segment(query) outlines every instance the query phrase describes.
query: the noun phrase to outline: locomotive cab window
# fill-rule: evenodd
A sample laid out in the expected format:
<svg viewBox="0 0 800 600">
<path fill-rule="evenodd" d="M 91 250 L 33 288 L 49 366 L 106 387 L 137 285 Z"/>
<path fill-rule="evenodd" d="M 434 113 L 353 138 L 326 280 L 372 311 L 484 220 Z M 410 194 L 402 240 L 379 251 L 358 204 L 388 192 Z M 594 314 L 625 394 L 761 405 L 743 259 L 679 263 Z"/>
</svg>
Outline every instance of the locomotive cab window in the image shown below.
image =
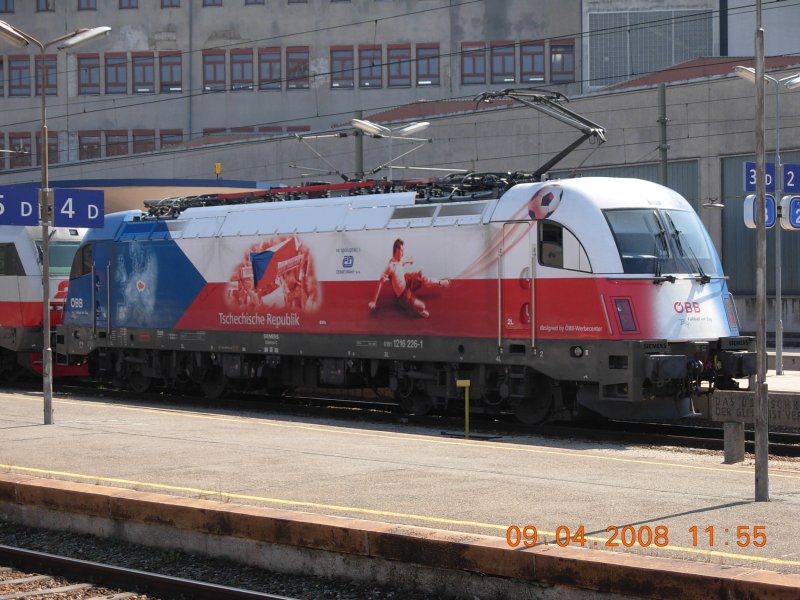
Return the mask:
<svg viewBox="0 0 800 600">
<path fill-rule="evenodd" d="M 614 209 L 605 212 L 620 255 L 623 272 L 650 275 L 681 274 L 718 276 L 722 271 L 721 264 L 715 257 L 711 243 L 697 215 L 692 211 L 641 209 Z"/>
<path fill-rule="evenodd" d="M 77 251 L 74 255 L 70 272 L 70 279 L 76 279 L 91 272 L 92 266 L 92 244 L 86 244 Z"/>
<path fill-rule="evenodd" d="M 11 276 L 23 276 L 25 275 L 15 244 L 0 244 L 0 275 Z"/>
<path fill-rule="evenodd" d="M 586 272 L 591 272 L 591 267 L 588 257 L 582 245 L 574 235 L 560 224 L 545 220 L 538 223 L 538 235 L 539 239 L 538 248 L 539 264 L 546 266 Z"/>
</svg>

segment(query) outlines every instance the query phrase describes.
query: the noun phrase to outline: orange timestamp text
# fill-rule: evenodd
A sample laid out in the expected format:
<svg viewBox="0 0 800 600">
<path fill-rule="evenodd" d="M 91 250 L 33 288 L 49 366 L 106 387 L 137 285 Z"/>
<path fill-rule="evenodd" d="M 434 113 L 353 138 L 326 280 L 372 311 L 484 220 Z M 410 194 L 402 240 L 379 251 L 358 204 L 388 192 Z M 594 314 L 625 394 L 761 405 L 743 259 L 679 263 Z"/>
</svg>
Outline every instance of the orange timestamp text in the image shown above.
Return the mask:
<svg viewBox="0 0 800 600">
<path fill-rule="evenodd" d="M 606 540 L 591 539 L 587 537 L 584 524 L 572 529 L 564 525 L 559 525 L 551 539 L 541 535 L 535 525 L 510 525 L 506 532 L 506 539 L 509 546 L 515 548 L 520 546 L 529 548 L 534 546 L 552 544 L 563 547 L 573 544 L 583 547 L 601 547 L 609 548 L 624 547 L 629 548 L 634 546 L 663 548 L 670 545 L 670 529 L 665 525 L 641 525 L 609 526 L 604 530 L 609 534 Z M 711 525 L 704 528 L 693 525 L 688 530 L 692 547 L 706 547 L 711 548 L 723 546 L 756 547 L 764 547 L 767 542 L 766 527 L 761 525 L 748 526 L 742 525 L 731 528 Z"/>
</svg>

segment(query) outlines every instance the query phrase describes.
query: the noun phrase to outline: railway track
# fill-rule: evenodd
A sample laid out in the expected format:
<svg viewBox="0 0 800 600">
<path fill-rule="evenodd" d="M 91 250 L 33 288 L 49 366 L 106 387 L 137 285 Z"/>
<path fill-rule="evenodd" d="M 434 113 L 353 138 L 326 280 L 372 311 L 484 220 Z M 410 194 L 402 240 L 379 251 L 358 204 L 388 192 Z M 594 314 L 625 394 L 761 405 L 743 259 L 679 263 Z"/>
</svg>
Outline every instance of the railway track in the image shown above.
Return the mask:
<svg viewBox="0 0 800 600">
<path fill-rule="evenodd" d="M 0 600 L 15 600 L 25 598 L 48 598 L 94 600 L 156 600 L 172 598 L 189 598 L 203 600 L 294 600 L 287 597 L 120 567 L 3 545 L 0 545 L 0 564 L 9 566 L 0 567 Z"/>
</svg>

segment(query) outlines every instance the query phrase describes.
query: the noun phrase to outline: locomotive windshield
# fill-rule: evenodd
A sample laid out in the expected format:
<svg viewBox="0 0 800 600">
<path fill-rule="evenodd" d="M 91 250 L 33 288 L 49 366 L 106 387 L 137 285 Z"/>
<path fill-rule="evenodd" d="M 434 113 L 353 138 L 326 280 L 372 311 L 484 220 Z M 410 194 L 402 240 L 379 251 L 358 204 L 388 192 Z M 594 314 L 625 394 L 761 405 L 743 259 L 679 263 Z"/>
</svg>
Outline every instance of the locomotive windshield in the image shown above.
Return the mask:
<svg viewBox="0 0 800 600">
<path fill-rule="evenodd" d="M 721 265 L 705 230 L 696 213 L 688 211 L 652 209 L 617 209 L 604 212 L 613 233 L 620 255 L 624 272 L 628 274 L 643 274 L 659 276 L 670 274 L 681 274 L 696 275 L 702 278 L 721 275 Z"/>
<path fill-rule="evenodd" d="M 51 241 L 48 245 L 48 260 L 50 272 L 55 275 L 64 275 L 69 274 L 73 259 L 79 247 L 79 242 L 63 242 Z M 36 243 L 40 262 L 42 259 L 42 246 L 41 241 L 37 241 Z"/>
</svg>

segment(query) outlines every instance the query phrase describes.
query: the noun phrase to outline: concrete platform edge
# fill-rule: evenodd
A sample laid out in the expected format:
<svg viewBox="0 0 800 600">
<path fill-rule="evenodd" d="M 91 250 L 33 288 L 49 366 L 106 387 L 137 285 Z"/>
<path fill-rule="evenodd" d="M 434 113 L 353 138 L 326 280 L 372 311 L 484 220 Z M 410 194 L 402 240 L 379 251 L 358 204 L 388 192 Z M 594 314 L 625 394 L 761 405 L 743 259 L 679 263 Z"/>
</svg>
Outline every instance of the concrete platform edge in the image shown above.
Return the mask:
<svg viewBox="0 0 800 600">
<path fill-rule="evenodd" d="M 313 564 L 315 574 L 363 580 L 366 566 L 385 583 L 408 585 L 408 569 L 428 573 L 413 577 L 415 585 L 445 596 L 448 583 L 480 590 L 481 598 L 516 598 L 521 588 L 535 586 L 541 593 L 537 597 L 578 598 L 577 591 L 595 592 L 597 598 L 630 597 L 662 600 L 703 598 L 794 599 L 800 597 L 800 576 L 766 571 L 571 547 L 543 546 L 523 550 L 510 548 L 502 538 L 205 500 L 5 473 L 0 476 L 0 516 L 8 521 L 73 530 L 226 557 L 270 568 L 306 573 Z M 293 556 L 297 564 L 280 564 L 242 554 L 242 544 L 253 552 L 273 556 Z"/>
</svg>

